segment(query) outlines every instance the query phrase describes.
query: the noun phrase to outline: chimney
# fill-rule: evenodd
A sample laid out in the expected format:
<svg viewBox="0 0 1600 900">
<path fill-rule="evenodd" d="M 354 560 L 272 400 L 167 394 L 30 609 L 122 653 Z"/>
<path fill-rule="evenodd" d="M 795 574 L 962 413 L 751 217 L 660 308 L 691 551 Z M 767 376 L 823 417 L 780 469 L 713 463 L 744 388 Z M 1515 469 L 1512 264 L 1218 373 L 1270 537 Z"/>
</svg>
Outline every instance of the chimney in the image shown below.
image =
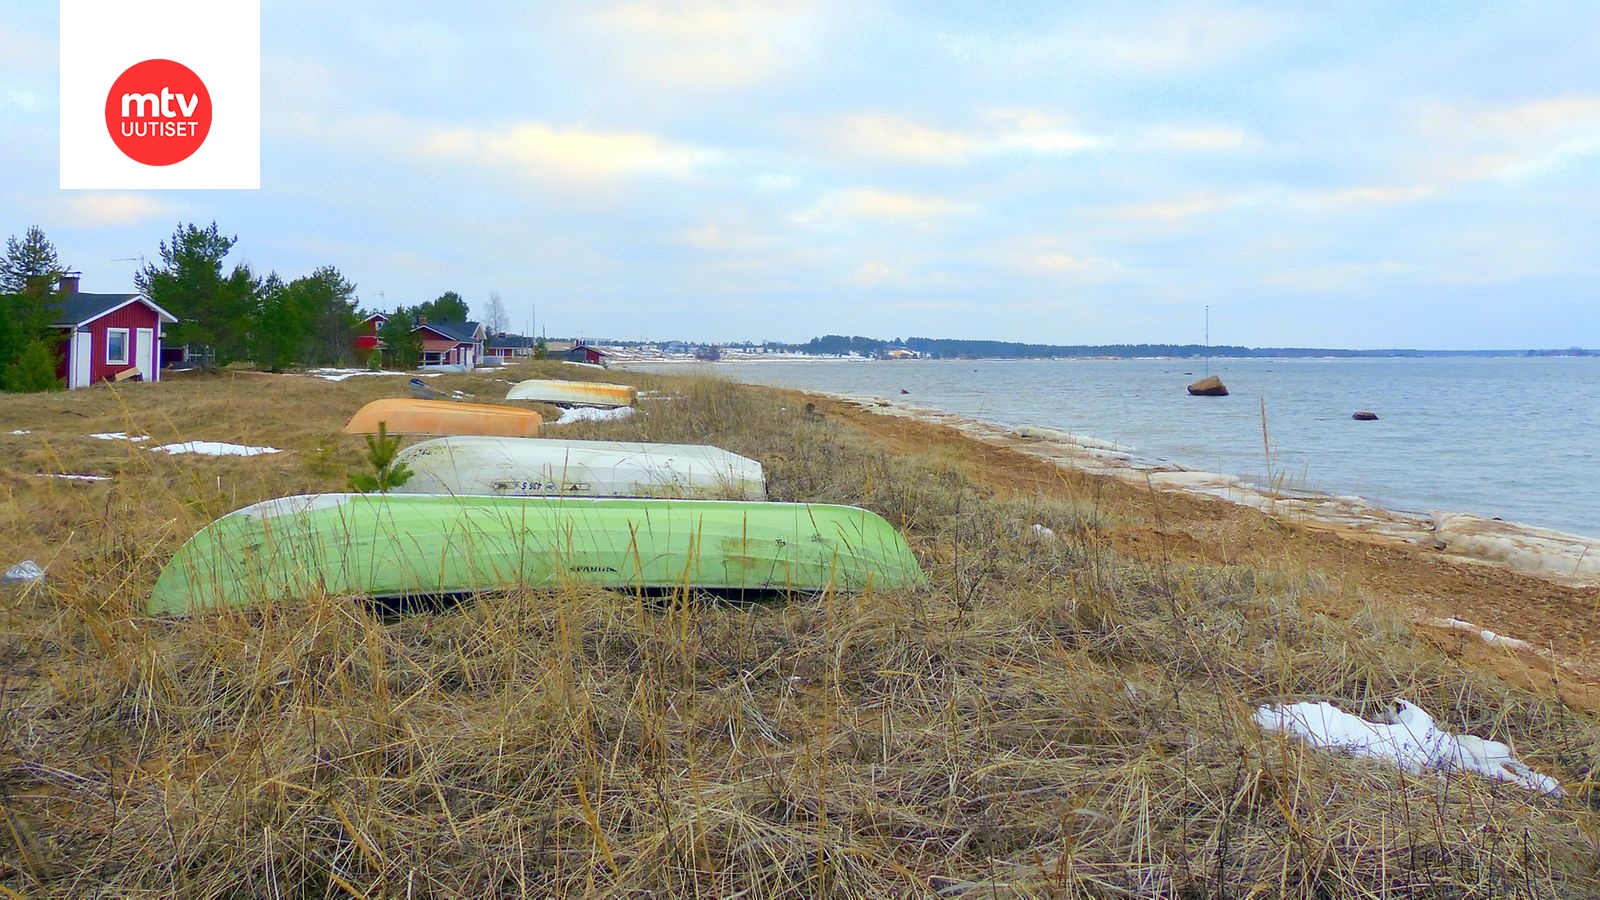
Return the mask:
<svg viewBox="0 0 1600 900">
<path fill-rule="evenodd" d="M 427 324 L 427 317 L 419 315 L 417 318 L 417 326 L 423 326 Z"/>
<path fill-rule="evenodd" d="M 59 283 L 59 290 L 62 295 L 73 295 L 78 293 L 79 283 L 81 276 L 81 272 L 65 272 L 60 276 Z"/>
</svg>

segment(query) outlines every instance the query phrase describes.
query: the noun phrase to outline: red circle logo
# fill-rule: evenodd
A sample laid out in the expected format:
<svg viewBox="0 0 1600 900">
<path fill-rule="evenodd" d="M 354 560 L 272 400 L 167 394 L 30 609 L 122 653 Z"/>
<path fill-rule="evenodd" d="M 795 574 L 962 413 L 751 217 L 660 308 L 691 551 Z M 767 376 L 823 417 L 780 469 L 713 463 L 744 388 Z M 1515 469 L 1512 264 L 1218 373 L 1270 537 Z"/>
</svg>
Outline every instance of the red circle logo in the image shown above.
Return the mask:
<svg viewBox="0 0 1600 900">
<path fill-rule="evenodd" d="M 120 150 L 136 162 L 152 166 L 167 166 L 183 161 L 199 149 L 208 134 L 212 120 L 212 104 L 206 86 L 192 70 L 176 61 L 152 58 L 129 67 L 114 82 L 106 99 L 105 118 L 109 134 Z"/>
</svg>

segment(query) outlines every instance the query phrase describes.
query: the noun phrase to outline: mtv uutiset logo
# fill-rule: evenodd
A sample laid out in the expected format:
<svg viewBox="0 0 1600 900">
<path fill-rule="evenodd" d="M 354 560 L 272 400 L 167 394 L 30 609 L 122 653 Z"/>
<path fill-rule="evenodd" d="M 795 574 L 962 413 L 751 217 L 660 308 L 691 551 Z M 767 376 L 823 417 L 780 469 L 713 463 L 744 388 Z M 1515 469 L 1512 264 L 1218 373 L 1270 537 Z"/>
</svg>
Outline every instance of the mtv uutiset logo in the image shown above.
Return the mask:
<svg viewBox="0 0 1600 900">
<path fill-rule="evenodd" d="M 259 0 L 231 0 L 221 3 L 186 0 L 61 0 L 61 187 L 65 189 L 259 188 L 260 82 Z"/>
<path fill-rule="evenodd" d="M 173 60 L 156 59 L 143 61 L 129 68 L 113 83 L 105 104 L 105 119 L 108 132 L 119 149 L 132 160 L 149 166 L 168 166 L 190 158 L 204 143 L 212 123 L 212 104 L 206 86 L 194 71 Z"/>
</svg>

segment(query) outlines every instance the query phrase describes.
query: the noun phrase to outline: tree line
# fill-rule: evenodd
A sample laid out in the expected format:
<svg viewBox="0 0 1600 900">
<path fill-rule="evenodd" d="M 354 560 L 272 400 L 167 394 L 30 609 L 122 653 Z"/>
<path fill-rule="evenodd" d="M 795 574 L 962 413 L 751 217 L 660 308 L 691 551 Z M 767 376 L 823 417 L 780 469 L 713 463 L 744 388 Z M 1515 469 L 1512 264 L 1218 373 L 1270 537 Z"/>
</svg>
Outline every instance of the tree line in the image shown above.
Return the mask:
<svg viewBox="0 0 1600 900">
<path fill-rule="evenodd" d="M 159 245 L 158 259 L 142 266 L 133 279 L 139 291 L 179 320 L 164 329 L 165 346 L 189 346 L 208 367 L 244 361 L 274 373 L 296 366 L 339 366 L 356 362 L 355 340 L 369 312 L 361 308 L 355 285 L 333 265 L 318 266 L 309 274 L 288 279 L 273 270 L 259 276 L 247 263 L 228 265 L 228 259 L 239 237 L 222 233 L 215 221 L 206 226 L 183 222 Z M 60 308 L 59 280 L 70 268 L 41 229 L 34 225 L 20 238 L 11 236 L 0 264 L 0 391 L 31 391 L 61 388 L 57 364 L 66 334 L 55 326 Z M 410 330 L 418 315 L 436 322 L 465 322 L 470 312 L 467 302 L 455 291 L 447 291 L 433 301 L 389 310 L 386 330 L 378 337 L 389 348 L 380 361 L 393 368 L 415 368 L 422 356 L 421 339 Z M 488 312 L 492 329 L 504 330 L 506 314 L 499 296 L 491 293 Z"/>
</svg>

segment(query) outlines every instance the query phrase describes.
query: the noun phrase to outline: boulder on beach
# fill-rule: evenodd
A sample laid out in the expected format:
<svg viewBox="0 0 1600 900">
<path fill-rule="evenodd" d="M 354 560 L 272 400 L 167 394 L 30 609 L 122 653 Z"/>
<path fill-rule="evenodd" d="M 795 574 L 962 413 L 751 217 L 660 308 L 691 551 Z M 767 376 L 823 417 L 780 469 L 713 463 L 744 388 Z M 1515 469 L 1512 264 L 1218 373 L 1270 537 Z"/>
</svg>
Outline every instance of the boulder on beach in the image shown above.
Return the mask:
<svg viewBox="0 0 1600 900">
<path fill-rule="evenodd" d="M 1376 413 L 1369 411 L 1357 411 L 1352 416 L 1353 419 L 1359 421 L 1377 421 L 1379 418 Z"/>
<path fill-rule="evenodd" d="M 1219 377 L 1213 375 L 1201 379 L 1189 385 L 1187 389 L 1189 394 L 1195 396 L 1227 396 L 1229 392 Z"/>
</svg>

